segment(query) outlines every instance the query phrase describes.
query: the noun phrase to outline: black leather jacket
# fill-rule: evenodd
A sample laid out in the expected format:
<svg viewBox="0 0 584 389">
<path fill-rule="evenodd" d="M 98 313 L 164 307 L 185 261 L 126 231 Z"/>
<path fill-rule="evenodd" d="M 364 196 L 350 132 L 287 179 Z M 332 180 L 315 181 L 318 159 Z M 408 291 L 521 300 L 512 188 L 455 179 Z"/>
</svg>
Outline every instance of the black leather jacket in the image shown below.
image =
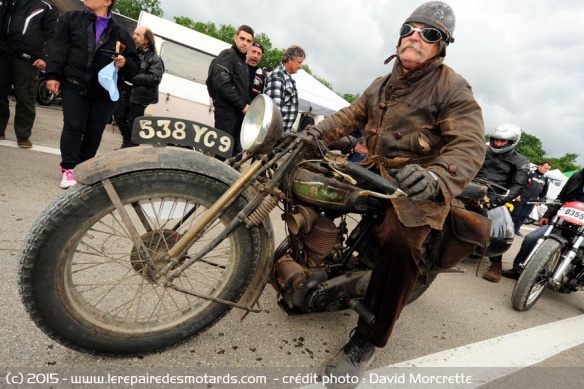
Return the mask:
<svg viewBox="0 0 584 389">
<path fill-rule="evenodd" d="M 50 39 L 54 34 L 55 27 L 59 14 L 58 9 L 50 2 L 38 0 L 5 0 L 0 3 L 0 52 L 5 52 L 31 62 L 31 63 L 40 58 L 46 60 L 43 54 L 43 49 L 46 41 Z"/>
<path fill-rule="evenodd" d="M 495 184 L 503 187 L 509 190 L 508 195 L 501 200 L 510 202 L 520 194 L 526 183 L 530 165 L 529 160 L 524 156 L 518 153 L 513 149 L 501 154 L 494 154 L 489 146 L 486 153 L 485 160 L 476 178 L 483 178 L 488 180 Z M 488 195 L 493 201 L 493 192 L 489 191 Z M 503 194 L 498 189 L 497 194 Z"/>
<path fill-rule="evenodd" d="M 584 168 L 581 171 L 572 175 L 561 190 L 556 198 L 562 202 L 572 201 L 577 197 L 582 195 L 584 183 Z M 562 205 L 550 205 L 547 209 L 542 218 L 550 219 L 555 215 L 561 206 Z"/>
<path fill-rule="evenodd" d="M 74 91 L 83 96 L 89 96 L 103 100 L 109 99 L 109 94 L 98 82 L 98 72 L 104 67 L 112 62 L 111 55 L 102 50 L 115 51 L 117 40 L 126 45 L 123 54 L 126 60 L 125 66 L 119 69 L 118 80 L 118 90 L 121 88 L 122 79 L 131 79 L 138 73 L 139 59 L 132 36 L 112 17 L 96 45 L 95 38 L 95 27 L 96 15 L 87 11 L 70 11 L 63 14 L 59 19 L 54 37 L 50 40 L 46 73 L 48 80 L 56 80 L 61 83 L 61 87 Z"/>
<path fill-rule="evenodd" d="M 231 48 L 223 50 L 212 62 L 212 79 L 213 87 L 215 92 L 214 101 L 215 108 L 226 108 L 236 112 L 241 113 L 247 104 L 251 103 L 249 89 L 248 66 L 245 62 L 246 56 L 240 53 L 234 44 Z"/>
<path fill-rule="evenodd" d="M 133 84 L 130 101 L 131 103 L 148 105 L 158 103 L 159 95 L 158 85 L 160 84 L 164 71 L 164 66 L 163 62 L 159 56 L 151 50 L 148 49 L 144 50 L 138 49 L 141 61 L 139 71 L 139 73 L 132 78 L 130 82 Z"/>
<path fill-rule="evenodd" d="M 521 193 L 521 197 L 522 201 L 537 201 L 535 200 L 544 201 L 548 192 L 549 184 L 549 179 L 536 168 L 534 171 L 530 171 L 528 175 L 525 187 Z"/>
</svg>

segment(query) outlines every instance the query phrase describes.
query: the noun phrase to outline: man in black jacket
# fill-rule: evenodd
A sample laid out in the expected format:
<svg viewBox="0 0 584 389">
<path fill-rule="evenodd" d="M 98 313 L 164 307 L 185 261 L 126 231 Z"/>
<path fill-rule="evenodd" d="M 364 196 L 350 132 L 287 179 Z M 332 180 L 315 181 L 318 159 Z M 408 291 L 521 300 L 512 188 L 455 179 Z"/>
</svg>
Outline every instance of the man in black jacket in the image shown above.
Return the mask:
<svg viewBox="0 0 584 389">
<path fill-rule="evenodd" d="M 223 50 L 211 63 L 207 83 L 209 94 L 213 101 L 215 109 L 215 127 L 235 137 L 234 155 L 242 151 L 239 137 L 244 116 L 248 109 L 251 102 L 249 92 L 249 71 L 246 62 L 246 55 L 253 43 L 254 33 L 250 26 L 242 25 L 238 29 L 234 37 L 235 43 L 231 48 Z"/>
<path fill-rule="evenodd" d="M 254 39 L 252 46 L 249 50 L 246 59 L 249 70 L 249 86 L 250 100 L 252 101 L 258 95 L 263 93 L 266 76 L 263 69 L 259 69 L 258 65 L 262 58 L 264 53 L 263 45 L 258 41 Z"/>
<path fill-rule="evenodd" d="M 115 120 L 119 128 L 123 138 L 123 142 L 121 148 L 136 146 L 131 140 L 132 128 L 133 123 L 136 118 L 144 115 L 146 107 L 150 104 L 157 104 L 159 97 L 158 87 L 164 73 L 164 65 L 162 59 L 158 56 L 155 45 L 155 39 L 151 30 L 145 27 L 141 26 L 135 29 L 133 37 L 141 62 L 139 73 L 130 80 L 124 80 L 125 87 L 121 94 L 120 103 L 114 115 Z"/>
<path fill-rule="evenodd" d="M 489 133 L 490 139 L 490 146 L 487 150 L 484 163 L 476 177 L 486 179 L 496 185 L 508 190 L 507 194 L 503 194 L 499 191 L 490 188 L 487 194 L 490 201 L 490 209 L 499 206 L 503 206 L 506 202 L 510 202 L 520 194 L 524 187 L 526 182 L 530 164 L 528 159 L 524 156 L 518 153 L 515 149 L 521 137 L 521 130 L 517 125 L 510 123 L 502 123 Z M 501 278 L 502 266 L 502 255 L 490 257 L 491 265 L 482 278 L 492 282 L 499 282 Z"/>
<path fill-rule="evenodd" d="M 563 203 L 571 201 L 584 201 L 584 168 L 579 172 L 573 174 L 564 186 L 557 197 L 559 204 L 550 206 L 539 221 L 540 228 L 533 231 L 526 236 L 521 245 L 520 249 L 515 258 L 511 269 L 503 271 L 502 274 L 505 278 L 518 279 L 520 275 L 521 270 L 519 265 L 525 261 L 540 237 L 542 237 L 547 229 L 548 224 L 558 211 Z"/>
<path fill-rule="evenodd" d="M 549 186 L 549 180 L 545 175 L 551 168 L 551 164 L 547 161 L 543 161 L 534 169 L 529 171 L 526 184 L 520 195 L 513 201 L 514 209 L 513 207 L 512 217 L 514 224 L 515 234 L 523 237 L 520 231 L 520 228 L 533 209 L 535 204 L 528 204 L 528 202 L 545 201 Z"/>
<path fill-rule="evenodd" d="M 43 51 L 46 42 L 53 36 L 59 13 L 56 7 L 49 2 L 38 0 L 5 0 L 0 3 L 0 140 L 5 139 L 5 132 L 10 115 L 8 95 L 13 85 L 16 99 L 14 126 L 18 146 L 22 148 L 32 148 L 30 138 L 36 115 L 35 108 L 35 95 L 38 88 L 39 70 L 44 70 L 46 66 L 46 55 Z"/>
</svg>

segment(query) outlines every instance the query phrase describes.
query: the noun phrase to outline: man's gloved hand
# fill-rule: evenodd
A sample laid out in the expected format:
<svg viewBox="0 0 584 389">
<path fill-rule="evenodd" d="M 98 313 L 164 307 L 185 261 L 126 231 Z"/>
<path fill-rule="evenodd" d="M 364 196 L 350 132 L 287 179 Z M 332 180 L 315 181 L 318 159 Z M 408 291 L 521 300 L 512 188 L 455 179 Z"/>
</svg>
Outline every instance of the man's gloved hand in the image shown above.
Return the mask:
<svg viewBox="0 0 584 389">
<path fill-rule="evenodd" d="M 415 164 L 407 165 L 396 174 L 395 177 L 400 188 L 407 193 L 410 199 L 415 202 L 435 197 L 439 193 L 438 177 L 432 172 L 423 168 Z"/>
<path fill-rule="evenodd" d="M 503 205 L 507 202 L 506 199 L 500 196 L 493 196 L 489 198 L 490 206 L 490 208 L 495 208 Z"/>
</svg>

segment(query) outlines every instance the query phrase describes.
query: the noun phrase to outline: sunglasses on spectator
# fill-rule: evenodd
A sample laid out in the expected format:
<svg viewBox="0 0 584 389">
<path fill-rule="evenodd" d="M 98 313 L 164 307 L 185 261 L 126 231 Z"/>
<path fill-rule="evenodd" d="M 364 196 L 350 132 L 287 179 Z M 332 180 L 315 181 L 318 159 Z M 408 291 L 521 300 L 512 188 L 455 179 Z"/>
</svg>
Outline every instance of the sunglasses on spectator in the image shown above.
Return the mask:
<svg viewBox="0 0 584 389">
<path fill-rule="evenodd" d="M 434 43 L 440 41 L 442 38 L 442 33 L 438 30 L 434 28 L 429 27 L 421 28 L 423 29 L 417 28 L 407 23 L 402 25 L 399 33 L 402 38 L 410 35 L 417 31 L 420 35 L 423 40 L 428 43 Z"/>
</svg>

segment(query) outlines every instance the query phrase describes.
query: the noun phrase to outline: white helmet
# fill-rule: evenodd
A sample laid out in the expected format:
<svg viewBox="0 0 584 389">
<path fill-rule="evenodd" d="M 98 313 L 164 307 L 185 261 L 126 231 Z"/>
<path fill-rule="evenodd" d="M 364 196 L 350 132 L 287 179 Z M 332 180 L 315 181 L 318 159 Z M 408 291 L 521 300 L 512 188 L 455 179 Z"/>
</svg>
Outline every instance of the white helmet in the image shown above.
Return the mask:
<svg viewBox="0 0 584 389">
<path fill-rule="evenodd" d="M 502 123 L 489 133 L 490 139 L 490 146 L 493 153 L 498 154 L 504 153 L 511 150 L 515 148 L 519 142 L 521 137 L 521 129 L 517 125 L 510 123 Z M 494 144 L 494 139 L 507 140 L 511 141 L 502 147 L 496 147 Z"/>
</svg>

